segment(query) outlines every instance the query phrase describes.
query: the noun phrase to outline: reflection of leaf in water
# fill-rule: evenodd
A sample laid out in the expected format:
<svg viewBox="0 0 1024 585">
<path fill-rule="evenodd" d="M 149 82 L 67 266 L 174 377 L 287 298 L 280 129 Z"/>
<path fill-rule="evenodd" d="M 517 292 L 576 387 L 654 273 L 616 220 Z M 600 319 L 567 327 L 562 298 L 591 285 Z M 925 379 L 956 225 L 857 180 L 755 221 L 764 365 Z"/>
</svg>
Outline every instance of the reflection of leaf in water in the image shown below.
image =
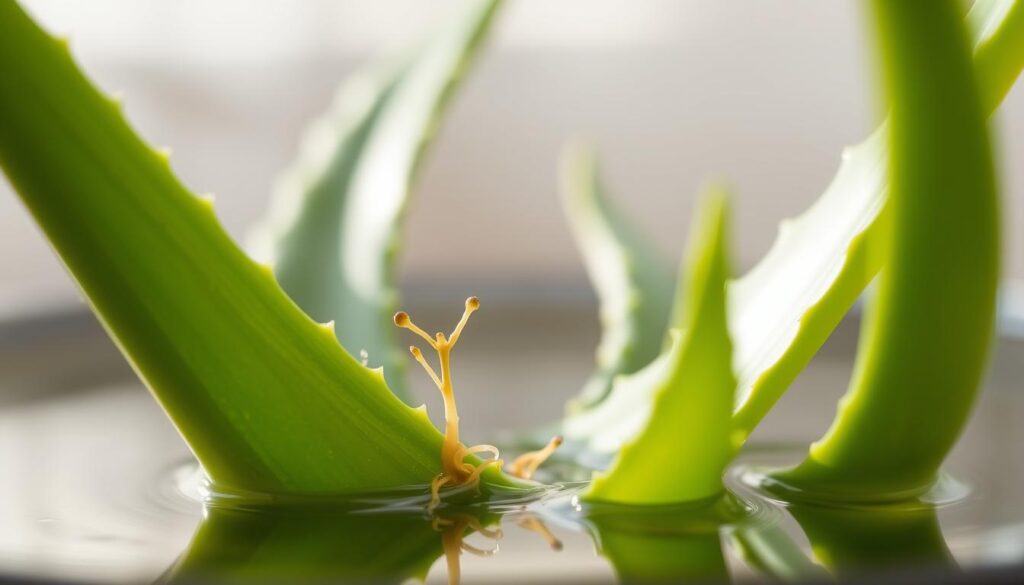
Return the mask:
<svg viewBox="0 0 1024 585">
<path fill-rule="evenodd" d="M 356 514 L 349 511 L 313 510 L 245 510 L 210 508 L 188 547 L 166 578 L 169 583 L 211 580 L 238 581 L 255 579 L 270 582 L 301 582 L 355 579 L 396 582 L 412 577 L 423 578 L 433 563 L 443 552 L 440 536 L 422 516 L 410 514 Z"/>
<path fill-rule="evenodd" d="M 411 578 L 423 580 L 436 560 L 447 553 L 450 572 L 454 562 L 454 575 L 458 576 L 458 554 L 463 548 L 462 538 L 472 531 L 500 539 L 500 532 L 487 528 L 499 518 L 491 514 L 473 515 L 466 513 L 429 519 L 418 513 L 375 511 L 371 512 L 334 508 L 306 507 L 243 509 L 211 507 L 194 535 L 190 545 L 163 578 L 163 583 L 185 583 L 211 581 L 242 582 L 310 582 L 364 581 L 400 583 Z"/>
<path fill-rule="evenodd" d="M 627 583 L 641 583 L 645 582 L 662 583 L 695 580 L 701 582 L 726 580 L 728 575 L 717 530 L 711 532 L 669 536 L 644 532 L 621 532 L 613 530 L 601 530 L 602 548 L 601 552 L 612 564 L 620 581 Z"/>
<path fill-rule="evenodd" d="M 845 578 L 858 574 L 875 573 L 897 569 L 935 570 L 955 568 L 955 563 L 946 545 L 933 507 L 915 504 L 849 508 L 840 508 L 802 504 L 793 504 L 787 509 L 800 525 L 810 541 L 815 558 L 838 578 Z"/>
<path fill-rule="evenodd" d="M 774 581 L 789 582 L 822 582 L 829 575 L 820 566 L 812 562 L 780 526 L 773 524 L 769 526 L 740 526 L 730 534 L 730 539 L 736 551 L 748 566 L 761 575 Z"/>
<path fill-rule="evenodd" d="M 612 565 L 621 581 L 627 583 L 696 581 L 701 582 L 728 581 L 728 573 L 720 541 L 720 528 L 741 521 L 746 513 L 746 507 L 728 492 L 721 497 L 679 506 L 631 506 L 593 505 L 586 508 L 583 523 L 587 526 L 598 550 Z"/>
</svg>

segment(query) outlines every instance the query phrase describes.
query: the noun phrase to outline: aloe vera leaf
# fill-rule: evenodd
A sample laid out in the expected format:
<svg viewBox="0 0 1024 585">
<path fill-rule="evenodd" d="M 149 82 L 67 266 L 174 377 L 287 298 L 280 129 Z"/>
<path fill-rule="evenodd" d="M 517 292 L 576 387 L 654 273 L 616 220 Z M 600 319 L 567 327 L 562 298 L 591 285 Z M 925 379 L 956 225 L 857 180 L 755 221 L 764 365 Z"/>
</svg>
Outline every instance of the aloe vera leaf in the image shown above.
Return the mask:
<svg viewBox="0 0 1024 585">
<path fill-rule="evenodd" d="M 727 330 L 725 289 L 728 270 L 726 221 L 727 207 L 724 193 L 715 191 L 706 198 L 695 217 L 678 291 L 685 294 L 685 329 L 673 331 L 674 340 L 668 354 L 668 367 L 656 384 L 652 413 L 639 435 L 622 447 L 608 471 L 596 473 L 592 484 L 584 495 L 585 499 L 628 504 L 657 504 L 693 501 L 712 497 L 722 492 L 722 474 L 733 453 L 730 440 L 732 406 L 736 380 L 732 372 L 731 344 Z"/>
<path fill-rule="evenodd" d="M 778 239 L 764 260 L 730 287 L 730 328 L 735 343 L 737 373 L 740 380 L 735 421 L 738 439 L 747 437 L 814 355 L 855 300 L 880 269 L 881 259 L 869 252 L 885 221 L 881 218 L 886 188 L 887 131 L 884 124 L 868 140 L 845 151 L 839 172 L 822 197 L 800 217 L 782 224 Z M 1024 2 L 1017 0 L 979 0 L 966 18 L 974 40 L 974 63 L 985 100 L 985 111 L 991 113 L 1000 103 L 1024 67 Z"/>
<path fill-rule="evenodd" d="M 607 395 L 616 376 L 635 372 L 652 361 L 660 354 L 672 300 L 673 278 L 654 248 L 633 226 L 627 224 L 624 215 L 611 204 L 600 176 L 598 161 L 592 147 L 573 143 L 563 152 L 561 192 L 564 210 L 600 304 L 601 339 L 596 354 L 596 367 L 580 394 L 569 406 L 570 411 L 583 410 L 603 400 Z"/>
<path fill-rule="evenodd" d="M 885 170 L 887 151 L 885 124 L 859 145 L 846 149 L 839 171 L 823 195 L 800 217 L 782 222 L 778 239 L 758 265 L 729 285 L 729 328 L 734 344 L 734 364 L 738 381 L 734 420 L 734 446 L 738 449 L 808 363 L 878 271 L 882 260 L 869 252 L 884 222 Z M 973 7 L 967 18 L 975 41 L 974 59 L 989 113 L 1001 102 L 1024 66 L 1024 0 L 982 0 Z M 650 411 L 653 389 L 648 382 L 663 363 L 655 362 L 637 374 L 616 380 L 606 401 L 563 422 L 565 436 L 586 441 L 590 450 L 610 454 L 639 432 Z"/>
<path fill-rule="evenodd" d="M 877 244 L 885 263 L 879 278 L 877 293 L 865 316 L 854 376 L 830 430 L 813 446 L 803 465 L 778 475 L 779 481 L 834 498 L 871 500 L 909 497 L 932 486 L 942 461 L 958 439 L 980 387 L 993 335 L 999 270 L 999 206 L 982 98 L 974 78 L 967 40 L 954 0 L 922 4 L 876 0 L 872 3 L 881 49 L 884 76 L 890 107 L 890 185 L 888 201 L 891 217 Z"/>
<path fill-rule="evenodd" d="M 607 398 L 594 408 L 570 415 L 562 423 L 561 431 L 568 440 L 581 443 L 588 452 L 603 455 L 616 453 L 627 442 L 639 435 L 651 417 L 656 395 L 672 377 L 672 373 L 680 358 L 682 336 L 670 334 L 669 346 L 654 361 L 633 374 L 619 376 L 614 379 L 612 391 Z"/>
<path fill-rule="evenodd" d="M 1024 3 L 1020 0 L 976 0 L 967 16 L 967 24 L 974 42 L 974 67 L 975 75 L 982 98 L 984 110 L 990 112 L 996 109 L 1015 83 L 1024 64 Z"/>
<path fill-rule="evenodd" d="M 85 294 L 97 315 L 179 430 L 212 480 L 225 489 L 296 493 L 344 493 L 428 482 L 439 470 L 440 435 L 421 410 L 409 408 L 391 394 L 379 372 L 363 367 L 342 349 L 330 328 L 313 322 L 283 293 L 269 269 L 250 260 L 231 240 L 215 218 L 210 201 L 194 197 L 173 177 L 167 156 L 151 150 L 127 125 L 117 103 L 97 91 L 74 65 L 65 42 L 52 38 L 38 28 L 13 0 L 0 1 L 0 165 Z M 507 481 L 496 473 L 487 475 L 490 482 Z"/>
<path fill-rule="evenodd" d="M 413 184 L 448 103 L 483 42 L 500 2 L 496 0 L 465 0 L 455 18 L 421 47 L 413 58 L 403 58 L 359 74 L 342 86 L 332 111 L 309 128 L 299 158 L 281 179 L 273 195 L 270 216 L 253 231 L 251 250 L 260 259 L 271 263 L 282 287 L 310 316 L 319 321 L 334 321 L 339 340 L 353 356 L 366 351 L 370 366 L 382 366 L 389 388 L 408 401 L 405 380 L 405 353 L 397 348 L 391 316 L 397 310 L 398 296 L 395 280 L 398 233 Z"/>
</svg>

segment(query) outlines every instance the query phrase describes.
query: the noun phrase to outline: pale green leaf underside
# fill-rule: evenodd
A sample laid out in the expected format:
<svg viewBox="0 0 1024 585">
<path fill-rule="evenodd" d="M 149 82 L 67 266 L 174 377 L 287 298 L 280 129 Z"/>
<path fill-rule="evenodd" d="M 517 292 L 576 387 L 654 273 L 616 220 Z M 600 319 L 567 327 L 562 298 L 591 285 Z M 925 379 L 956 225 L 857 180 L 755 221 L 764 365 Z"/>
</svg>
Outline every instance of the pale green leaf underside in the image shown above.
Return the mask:
<svg viewBox="0 0 1024 585">
<path fill-rule="evenodd" d="M 728 270 L 725 197 L 717 194 L 706 200 L 694 220 L 683 279 L 678 289 L 686 298 L 682 318 L 684 330 L 673 330 L 673 342 L 667 354 L 666 366 L 654 383 L 653 409 L 639 436 L 623 445 L 608 471 L 597 473 L 584 498 L 627 504 L 661 504 L 700 500 L 714 496 L 722 491 L 722 474 L 733 453 L 730 439 L 733 397 L 736 381 L 732 371 L 732 348 L 727 330 L 725 293 Z"/>
<path fill-rule="evenodd" d="M 424 44 L 393 62 L 358 73 L 341 87 L 332 110 L 307 130 L 299 159 L 281 178 L 273 195 L 269 216 L 252 234 L 250 249 L 256 257 L 271 264 L 284 290 L 316 321 L 334 321 L 338 338 L 353 356 L 366 352 L 369 366 L 383 367 L 390 388 L 407 400 L 404 375 L 405 352 L 397 350 L 391 316 L 396 309 L 398 294 L 395 283 L 395 264 L 399 228 L 417 172 L 450 98 L 485 37 L 499 4 L 498 0 L 464 0 L 457 15 Z"/>
<path fill-rule="evenodd" d="M 564 150 L 562 165 L 562 199 L 565 212 L 600 305 L 601 340 L 596 353 L 596 369 L 586 383 L 580 395 L 569 407 L 570 411 L 582 410 L 604 399 L 608 393 L 616 376 L 635 372 L 656 358 L 661 351 L 671 305 L 673 278 L 655 249 L 638 231 L 626 223 L 623 213 L 613 207 L 606 194 L 593 148 L 573 143 Z"/>
<path fill-rule="evenodd" d="M 729 284 L 729 328 L 734 345 L 734 367 L 738 380 L 734 418 L 734 446 L 738 448 L 805 367 L 880 268 L 880 258 L 869 252 L 871 240 L 879 233 L 884 207 L 887 148 L 883 126 L 862 144 L 845 150 L 839 171 L 821 198 L 800 217 L 782 223 L 779 237 L 765 258 L 747 274 Z M 979 2 L 970 15 L 984 11 L 987 18 L 968 16 L 968 23 L 975 26 L 975 63 L 990 110 L 1000 103 L 1024 64 L 1024 3 L 1016 1 Z M 649 412 L 653 389 L 638 381 L 639 375 L 617 379 L 607 400 L 593 408 L 566 419 L 564 429 L 567 437 L 584 441 L 590 449 L 608 454 L 641 431 Z"/>
</svg>

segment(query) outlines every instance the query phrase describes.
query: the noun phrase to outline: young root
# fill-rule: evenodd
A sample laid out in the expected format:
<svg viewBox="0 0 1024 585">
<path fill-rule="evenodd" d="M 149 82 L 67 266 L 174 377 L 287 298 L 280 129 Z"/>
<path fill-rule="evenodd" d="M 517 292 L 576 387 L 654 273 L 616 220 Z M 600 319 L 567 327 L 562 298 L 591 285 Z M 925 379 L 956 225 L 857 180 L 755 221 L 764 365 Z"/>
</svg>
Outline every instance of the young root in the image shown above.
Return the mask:
<svg viewBox="0 0 1024 585">
<path fill-rule="evenodd" d="M 423 339 L 438 355 L 441 371 L 439 376 L 417 346 L 410 346 L 410 352 L 415 360 L 421 365 L 442 394 L 445 411 L 445 430 L 441 453 L 442 472 L 431 482 L 431 498 L 427 510 L 432 512 L 441 502 L 440 493 L 441 487 L 470 485 L 479 489 L 480 476 L 487 468 L 494 467 L 500 468 L 504 462 L 499 457 L 498 449 L 491 445 L 479 445 L 468 447 L 461 442 L 459 436 L 459 420 L 453 387 L 450 362 L 451 351 L 458 341 L 472 313 L 479 309 L 480 303 L 476 296 L 466 299 L 463 316 L 448 337 L 438 331 L 433 338 L 414 323 L 406 312 L 400 311 L 393 316 L 395 325 L 409 330 Z M 476 465 L 466 462 L 465 457 L 478 453 L 490 453 L 494 457 Z"/>
<path fill-rule="evenodd" d="M 542 463 L 548 459 L 563 442 L 562 436 L 555 436 L 542 449 L 525 453 L 516 458 L 509 467 L 509 473 L 522 479 L 531 479 L 533 475 Z"/>
</svg>

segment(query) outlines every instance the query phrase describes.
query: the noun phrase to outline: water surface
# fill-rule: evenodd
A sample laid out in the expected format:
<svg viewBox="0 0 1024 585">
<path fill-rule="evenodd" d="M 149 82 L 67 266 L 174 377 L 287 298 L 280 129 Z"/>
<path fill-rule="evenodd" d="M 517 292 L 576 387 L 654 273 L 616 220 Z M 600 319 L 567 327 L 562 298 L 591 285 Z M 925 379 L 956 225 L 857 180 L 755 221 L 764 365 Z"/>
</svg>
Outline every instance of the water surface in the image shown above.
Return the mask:
<svg viewBox="0 0 1024 585">
<path fill-rule="evenodd" d="M 549 467 L 549 479 L 571 480 L 566 486 L 529 503 L 508 502 L 496 507 L 444 508 L 436 519 L 414 506 L 361 501 L 324 510 L 240 508 L 201 504 L 197 470 L 182 440 L 91 319 L 75 312 L 24 328 L 6 328 L 0 340 L 0 574 L 116 582 L 174 581 L 199 576 L 284 578 L 386 577 L 397 582 L 424 574 L 429 582 L 448 582 L 446 552 L 461 535 L 465 550 L 458 558 L 463 583 L 552 580 L 612 582 L 618 578 L 742 580 L 821 575 L 821 563 L 840 576 L 924 567 L 985 567 L 1024 563 L 1024 509 L 1018 496 L 1024 483 L 1023 431 L 1017 421 L 1024 419 L 1024 341 L 1001 340 L 989 384 L 968 430 L 946 468 L 953 482 L 933 498 L 939 505 L 867 510 L 787 504 L 766 498 L 744 482 L 757 468 L 799 462 L 809 442 L 826 428 L 848 379 L 855 342 L 855 324 L 846 323 L 762 426 L 728 478 L 735 497 L 695 508 L 654 511 L 646 516 L 578 506 L 573 497 L 587 472 L 565 461 Z M 572 308 L 510 308 L 481 312 L 464 339 L 456 363 L 464 437 L 473 442 L 491 440 L 501 429 L 530 427 L 553 419 L 586 376 L 596 334 L 591 320 Z M 441 407 L 430 385 L 412 370 L 414 386 L 437 420 Z M 448 322 L 449 316 L 426 307 L 416 310 L 424 322 Z"/>
</svg>

